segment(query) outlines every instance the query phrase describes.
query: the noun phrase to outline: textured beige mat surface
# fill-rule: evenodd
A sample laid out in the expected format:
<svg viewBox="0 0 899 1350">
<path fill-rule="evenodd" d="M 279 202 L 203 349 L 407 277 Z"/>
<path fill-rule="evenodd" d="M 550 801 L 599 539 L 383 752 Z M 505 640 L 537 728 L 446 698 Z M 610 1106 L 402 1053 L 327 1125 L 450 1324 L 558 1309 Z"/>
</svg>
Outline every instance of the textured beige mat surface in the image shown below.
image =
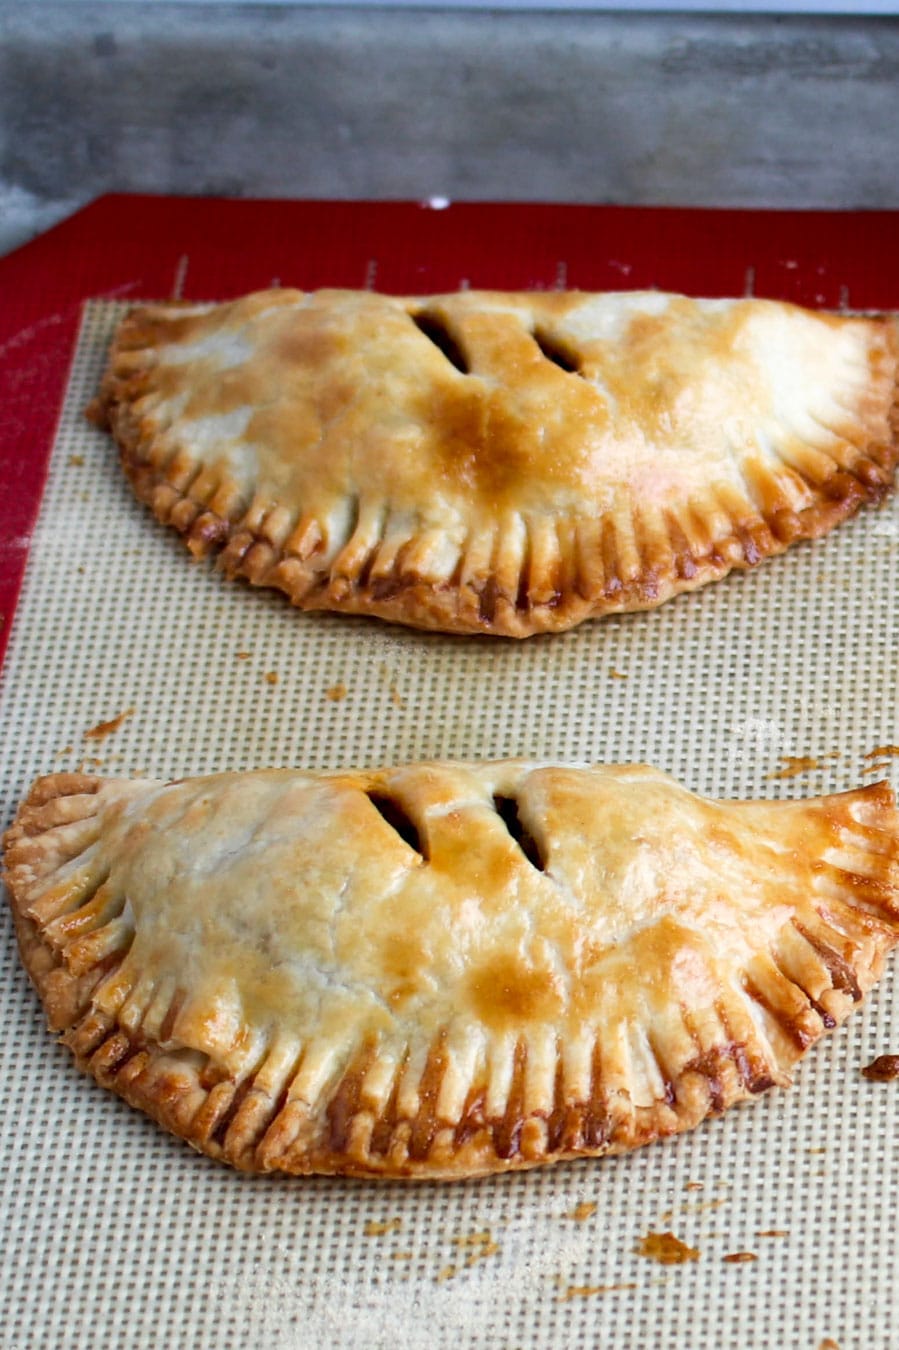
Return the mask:
<svg viewBox="0 0 899 1350">
<path fill-rule="evenodd" d="M 47 1033 L 37 999 L 20 968 L 6 909 L 0 920 L 2 1159 L 0 1183 L 0 1347 L 54 1345 L 360 1347 L 822 1347 L 890 1347 L 899 1344 L 895 1251 L 899 1219 L 899 1084 L 872 1084 L 859 1072 L 876 1054 L 899 1053 L 897 961 L 860 1012 L 801 1063 L 796 1084 L 676 1140 L 633 1155 L 446 1187 L 243 1177 L 200 1157 L 83 1077 Z M 251 591 L 189 562 L 182 544 L 133 501 L 110 442 L 83 421 L 119 306 L 98 302 L 87 309 L 0 692 L 2 824 L 37 773 L 84 765 L 99 772 L 166 776 L 266 765 L 333 767 L 435 757 L 523 757 L 653 762 L 701 792 L 726 796 L 806 796 L 899 774 L 899 758 L 869 752 L 899 743 L 897 704 L 899 505 L 864 514 L 828 538 L 646 614 L 616 618 L 524 644 L 422 635 L 360 620 L 296 613 L 277 595 Z M 686 1264 L 662 1266 L 636 1251 L 649 1232 L 671 1232 L 700 1254 Z M 105 738 L 84 733 L 129 712 Z"/>
</svg>

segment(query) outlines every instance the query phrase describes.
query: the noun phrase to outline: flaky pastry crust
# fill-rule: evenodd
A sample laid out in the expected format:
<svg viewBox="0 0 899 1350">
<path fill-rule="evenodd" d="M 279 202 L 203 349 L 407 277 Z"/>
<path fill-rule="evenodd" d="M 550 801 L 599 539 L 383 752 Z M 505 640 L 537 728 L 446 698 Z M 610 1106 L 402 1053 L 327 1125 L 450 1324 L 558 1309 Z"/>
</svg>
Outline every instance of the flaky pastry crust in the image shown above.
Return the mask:
<svg viewBox="0 0 899 1350">
<path fill-rule="evenodd" d="M 363 292 L 274 290 L 221 305 L 152 304 L 132 311 L 118 330 L 94 415 L 114 433 L 134 491 L 162 521 L 181 531 L 195 557 L 217 553 L 226 574 L 282 590 L 300 607 L 364 614 L 422 628 L 520 637 L 570 628 L 588 617 L 649 607 L 826 531 L 891 488 L 897 456 L 897 328 L 894 319 L 833 316 L 765 300 L 697 300 L 654 292 L 612 294 L 472 292 L 406 299 Z"/>
<path fill-rule="evenodd" d="M 793 1065 L 824 1030 L 839 1023 L 872 985 L 899 933 L 899 819 L 886 784 L 805 802 L 716 802 L 697 797 L 657 770 L 641 766 L 581 768 L 502 762 L 419 765 L 367 773 L 267 771 L 160 783 L 59 774 L 38 780 L 5 837 L 6 880 L 24 962 L 50 1018 L 82 1068 L 201 1151 L 248 1170 L 432 1179 L 462 1178 L 628 1149 L 680 1132 L 790 1077 Z"/>
</svg>

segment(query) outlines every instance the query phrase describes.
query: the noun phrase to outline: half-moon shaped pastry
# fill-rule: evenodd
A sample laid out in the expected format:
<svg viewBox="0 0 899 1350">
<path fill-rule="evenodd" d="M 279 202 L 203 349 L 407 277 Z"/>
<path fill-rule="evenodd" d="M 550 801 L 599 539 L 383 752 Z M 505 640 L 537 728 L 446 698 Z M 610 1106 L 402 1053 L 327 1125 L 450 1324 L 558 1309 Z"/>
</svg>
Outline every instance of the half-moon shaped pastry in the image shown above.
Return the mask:
<svg viewBox="0 0 899 1350">
<path fill-rule="evenodd" d="M 764 300 L 697 300 L 654 292 L 623 294 L 470 292 L 405 300 L 366 292 L 273 290 L 220 305 L 155 304 L 134 310 L 120 326 L 93 416 L 113 430 L 134 492 L 200 556 L 217 552 L 226 574 L 283 590 L 297 606 L 370 615 L 422 628 L 517 637 L 569 628 L 589 617 L 648 607 L 825 532 L 892 485 L 897 455 L 897 328 L 893 319 L 836 317 Z"/>
<path fill-rule="evenodd" d="M 502 762 L 477 765 L 429 764 L 365 773 L 256 772 L 163 783 L 58 775 L 38 780 L 6 837 L 6 877 L 24 961 L 50 1017 L 82 1068 L 200 1150 L 244 1169 L 449 1180 L 626 1150 L 689 1128 L 774 1084 L 785 1085 L 802 1052 L 844 1017 L 880 974 L 886 952 L 899 940 L 899 820 L 886 784 L 805 802 L 719 802 L 701 799 L 647 766 L 573 768 Z"/>
</svg>

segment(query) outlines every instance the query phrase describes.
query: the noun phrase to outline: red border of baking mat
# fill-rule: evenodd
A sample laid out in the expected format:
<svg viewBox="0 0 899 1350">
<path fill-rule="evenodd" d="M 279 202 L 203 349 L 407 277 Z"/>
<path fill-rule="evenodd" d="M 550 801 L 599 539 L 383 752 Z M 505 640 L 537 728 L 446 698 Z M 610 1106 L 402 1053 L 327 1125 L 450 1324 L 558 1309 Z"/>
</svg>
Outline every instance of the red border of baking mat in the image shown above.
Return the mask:
<svg viewBox="0 0 899 1350">
<path fill-rule="evenodd" d="M 388 292 L 427 293 L 467 286 L 499 289 L 564 288 L 599 290 L 655 287 L 711 296 L 757 294 L 818 307 L 899 309 L 899 213 L 728 211 L 516 204 L 235 201 L 115 195 L 101 198 L 58 227 L 0 260 L 0 627 L 1 662 L 22 579 L 83 303 L 87 298 L 221 298 L 273 285 L 372 287 Z"/>
</svg>

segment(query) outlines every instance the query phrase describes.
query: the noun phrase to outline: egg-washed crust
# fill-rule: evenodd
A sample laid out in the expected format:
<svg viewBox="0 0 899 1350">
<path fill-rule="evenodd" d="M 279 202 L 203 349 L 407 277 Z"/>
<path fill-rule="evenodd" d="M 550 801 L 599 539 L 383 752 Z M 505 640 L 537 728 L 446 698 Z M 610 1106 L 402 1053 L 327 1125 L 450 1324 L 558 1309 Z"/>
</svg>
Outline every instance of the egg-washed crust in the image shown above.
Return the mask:
<svg viewBox="0 0 899 1350">
<path fill-rule="evenodd" d="M 899 819 L 885 783 L 807 802 L 712 802 L 645 766 L 581 769 L 510 762 L 477 765 L 427 764 L 376 772 L 321 775 L 273 771 L 158 784 L 61 773 L 37 780 L 5 838 L 5 876 L 24 962 L 50 1019 L 82 1069 L 203 1152 L 244 1170 L 452 1180 L 622 1151 L 681 1132 L 774 1085 L 788 1085 L 793 1065 L 824 1031 L 840 1023 L 880 975 L 886 954 L 899 938 Z"/>
<path fill-rule="evenodd" d="M 113 432 L 135 493 L 161 521 L 181 532 L 195 558 L 216 554 L 225 574 L 282 591 L 299 607 L 364 614 L 420 628 L 515 637 L 567 629 L 588 618 L 648 607 L 827 532 L 863 504 L 879 502 L 892 486 L 899 442 L 896 319 L 834 316 L 764 300 L 704 301 L 653 293 L 622 294 L 473 292 L 407 299 L 362 292 L 277 290 L 221 305 L 156 304 L 134 309 L 119 326 L 93 417 Z"/>
</svg>

